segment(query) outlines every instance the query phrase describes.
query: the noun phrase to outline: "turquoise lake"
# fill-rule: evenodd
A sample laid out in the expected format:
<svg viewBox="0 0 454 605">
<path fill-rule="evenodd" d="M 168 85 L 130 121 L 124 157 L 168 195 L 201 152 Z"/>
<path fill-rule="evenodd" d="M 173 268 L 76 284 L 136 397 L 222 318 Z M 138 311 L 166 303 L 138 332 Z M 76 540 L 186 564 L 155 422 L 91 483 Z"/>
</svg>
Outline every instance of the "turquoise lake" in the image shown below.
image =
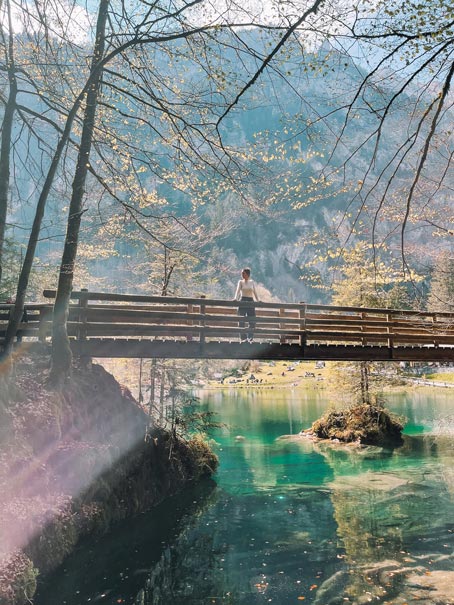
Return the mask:
<svg viewBox="0 0 454 605">
<path fill-rule="evenodd" d="M 403 446 L 394 449 L 335 447 L 294 437 L 327 410 L 326 397 L 322 389 L 253 389 L 198 391 L 202 408 L 216 412 L 224 427 L 212 434 L 213 445 L 221 461 L 216 477 L 161 505 L 156 509 L 116 527 L 109 535 L 85 540 L 64 566 L 42 584 L 35 605 L 79 605 L 85 603 L 176 605 L 217 604 L 252 605 L 270 603 L 277 605 L 304 603 L 327 605 L 377 603 L 439 605 L 454 603 L 454 389 L 422 390 L 388 396 L 388 408 L 406 418 Z"/>
</svg>

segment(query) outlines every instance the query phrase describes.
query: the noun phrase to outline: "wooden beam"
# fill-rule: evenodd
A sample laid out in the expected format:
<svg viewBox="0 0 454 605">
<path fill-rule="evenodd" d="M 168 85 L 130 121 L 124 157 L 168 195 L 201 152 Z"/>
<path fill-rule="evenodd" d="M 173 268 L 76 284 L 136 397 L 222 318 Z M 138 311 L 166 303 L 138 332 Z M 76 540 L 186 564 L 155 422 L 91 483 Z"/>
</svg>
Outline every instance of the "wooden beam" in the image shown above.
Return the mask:
<svg viewBox="0 0 454 605">
<path fill-rule="evenodd" d="M 200 359 L 247 359 L 270 360 L 312 360 L 359 361 L 363 360 L 390 361 L 437 361 L 450 362 L 454 361 L 454 348 L 414 347 L 396 347 L 392 349 L 384 346 L 320 345 L 307 345 L 302 347 L 298 344 L 279 344 L 251 343 L 205 342 L 203 346 L 196 342 L 186 342 L 167 340 L 151 340 L 147 341 L 102 339 L 82 342 L 75 340 L 71 341 L 71 346 L 75 355 L 87 355 L 102 358 L 151 358 Z"/>
</svg>

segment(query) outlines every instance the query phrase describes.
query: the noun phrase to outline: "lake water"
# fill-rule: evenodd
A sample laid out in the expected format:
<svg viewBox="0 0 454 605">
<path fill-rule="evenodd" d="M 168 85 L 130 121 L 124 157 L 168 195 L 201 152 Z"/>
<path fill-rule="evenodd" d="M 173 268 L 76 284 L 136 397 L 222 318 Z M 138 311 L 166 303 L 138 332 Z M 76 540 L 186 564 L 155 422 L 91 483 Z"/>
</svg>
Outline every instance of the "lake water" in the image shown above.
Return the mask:
<svg viewBox="0 0 454 605">
<path fill-rule="evenodd" d="M 142 516 L 117 526 L 108 536 L 87 540 L 41 588 L 35 605 L 79 605 L 86 603 L 175 605 L 230 604 L 241 605 L 309 603 L 319 605 L 378 603 L 398 605 L 447 605 L 454 602 L 454 389 L 389 395 L 388 408 L 407 417 L 403 445 L 395 449 L 336 447 L 283 437 L 309 427 L 326 409 L 324 390 L 256 389 L 199 392 L 202 407 L 215 412 L 226 426 L 212 435 L 221 464 L 214 481 L 208 481 Z"/>
</svg>

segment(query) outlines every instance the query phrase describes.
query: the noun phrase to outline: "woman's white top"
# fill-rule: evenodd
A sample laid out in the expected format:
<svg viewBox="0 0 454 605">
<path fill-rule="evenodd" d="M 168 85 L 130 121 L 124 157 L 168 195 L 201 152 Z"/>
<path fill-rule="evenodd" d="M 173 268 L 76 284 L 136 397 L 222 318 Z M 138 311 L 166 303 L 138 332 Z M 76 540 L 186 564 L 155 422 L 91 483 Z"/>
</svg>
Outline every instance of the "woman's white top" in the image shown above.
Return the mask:
<svg viewBox="0 0 454 605">
<path fill-rule="evenodd" d="M 246 280 L 244 279 L 239 279 L 234 299 L 239 301 L 243 297 L 247 297 L 254 298 L 257 302 L 259 299 L 255 287 L 255 282 L 251 279 Z"/>
</svg>

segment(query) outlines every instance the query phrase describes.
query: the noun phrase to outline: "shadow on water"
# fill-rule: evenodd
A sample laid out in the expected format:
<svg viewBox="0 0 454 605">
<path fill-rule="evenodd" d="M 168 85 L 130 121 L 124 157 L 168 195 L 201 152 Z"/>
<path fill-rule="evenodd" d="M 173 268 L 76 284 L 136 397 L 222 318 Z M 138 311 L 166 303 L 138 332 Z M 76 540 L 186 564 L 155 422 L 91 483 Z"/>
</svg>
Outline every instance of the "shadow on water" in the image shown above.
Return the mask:
<svg viewBox="0 0 454 605">
<path fill-rule="evenodd" d="M 211 480 L 207 480 L 171 498 L 152 510 L 129 520 L 119 523 L 107 534 L 96 537 L 90 536 L 81 541 L 76 550 L 67 559 L 61 568 L 41 581 L 34 601 L 35 605 L 80 605 L 88 603 L 130 604 L 135 602 L 136 595 L 143 587 L 152 569 L 161 559 L 169 545 L 174 543 L 189 524 L 194 522 L 217 498 L 216 483 Z"/>
</svg>

